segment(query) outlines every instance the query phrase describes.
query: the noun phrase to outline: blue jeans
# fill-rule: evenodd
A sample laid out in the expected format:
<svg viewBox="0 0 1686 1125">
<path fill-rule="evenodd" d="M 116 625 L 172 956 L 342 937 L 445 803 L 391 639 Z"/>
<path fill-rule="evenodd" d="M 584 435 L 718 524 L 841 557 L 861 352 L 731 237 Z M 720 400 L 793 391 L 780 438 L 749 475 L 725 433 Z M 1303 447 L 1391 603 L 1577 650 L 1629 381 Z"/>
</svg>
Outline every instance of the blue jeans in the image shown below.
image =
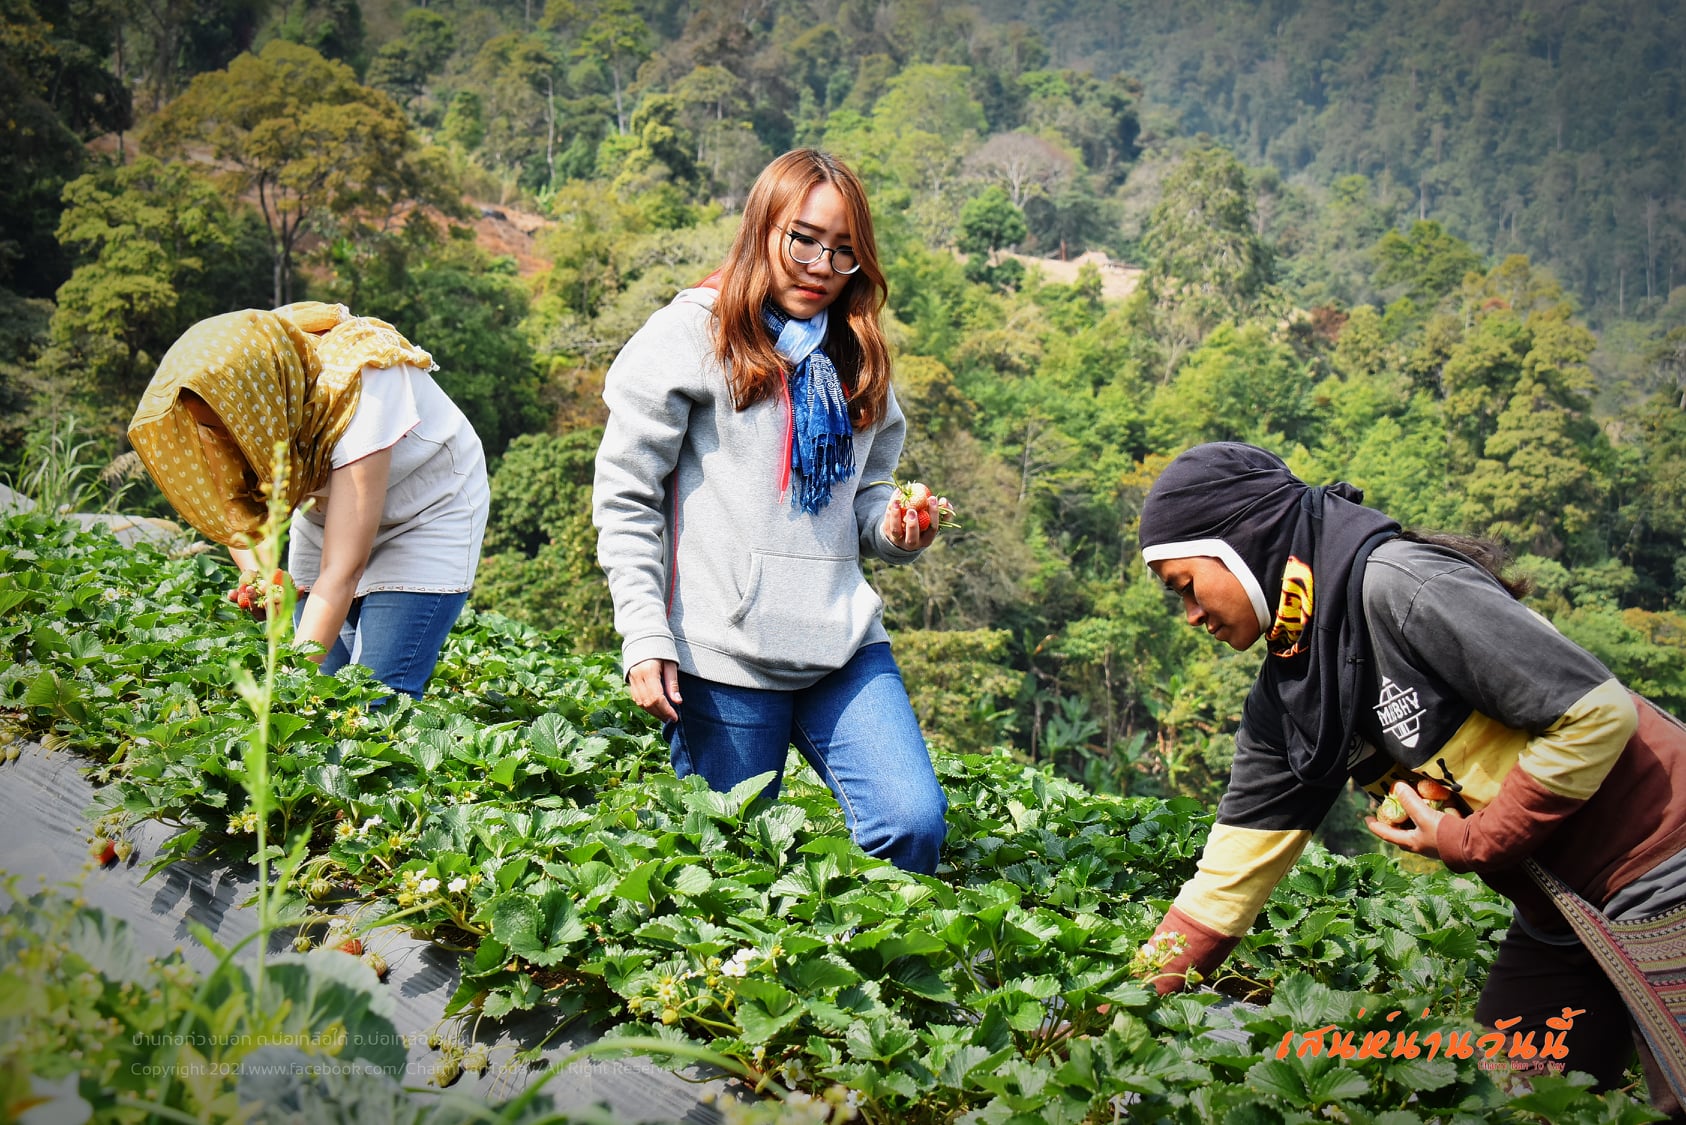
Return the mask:
<svg viewBox="0 0 1686 1125">
<path fill-rule="evenodd" d="M 321 670 L 328 675 L 353 661 L 370 669 L 378 681 L 417 700 L 422 697 L 446 638 L 467 600 L 467 593 L 437 594 L 400 591 L 375 591 L 353 600 L 337 639 L 322 659 Z M 299 620 L 310 594 L 301 592 L 296 603 L 294 622 Z"/>
<path fill-rule="evenodd" d="M 793 744 L 839 800 L 851 837 L 868 854 L 888 860 L 903 869 L 928 874 L 934 872 L 945 835 L 947 800 L 937 779 L 898 668 L 886 642 L 861 647 L 846 665 L 809 687 L 791 692 L 723 685 L 680 672 L 679 720 L 666 726 L 674 769 L 680 777 L 700 772 L 714 790 L 724 791 L 767 770 L 778 774 L 764 792 L 770 798 L 778 795 L 789 746 Z"/>
</svg>

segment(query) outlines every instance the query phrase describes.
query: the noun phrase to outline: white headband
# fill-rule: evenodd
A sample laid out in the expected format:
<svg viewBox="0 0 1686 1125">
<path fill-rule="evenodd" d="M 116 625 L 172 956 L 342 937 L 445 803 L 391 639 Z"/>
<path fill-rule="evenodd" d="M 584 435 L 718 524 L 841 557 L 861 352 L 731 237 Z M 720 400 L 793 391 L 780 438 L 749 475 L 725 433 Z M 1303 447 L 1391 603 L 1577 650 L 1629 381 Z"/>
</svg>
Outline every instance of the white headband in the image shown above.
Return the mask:
<svg viewBox="0 0 1686 1125">
<path fill-rule="evenodd" d="M 1268 630 L 1272 620 L 1262 588 L 1250 568 L 1226 541 L 1214 538 L 1165 543 L 1143 548 L 1141 552 L 1144 562 L 1149 563 L 1170 559 L 1192 557 L 1213 557 L 1222 562 L 1236 577 L 1248 595 L 1256 614 L 1261 631 Z"/>
</svg>

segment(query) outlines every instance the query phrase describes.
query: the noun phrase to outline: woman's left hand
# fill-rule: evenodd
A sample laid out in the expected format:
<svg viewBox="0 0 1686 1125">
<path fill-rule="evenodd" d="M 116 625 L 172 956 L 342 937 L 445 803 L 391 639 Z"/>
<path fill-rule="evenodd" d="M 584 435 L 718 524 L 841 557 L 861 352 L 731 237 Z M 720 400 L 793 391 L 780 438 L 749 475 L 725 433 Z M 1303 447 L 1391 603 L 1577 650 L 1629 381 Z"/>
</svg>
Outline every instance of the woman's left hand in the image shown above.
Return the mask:
<svg viewBox="0 0 1686 1125">
<path fill-rule="evenodd" d="M 940 531 L 940 524 L 935 512 L 928 513 L 927 526 L 921 529 L 920 510 L 904 505 L 899 494 L 893 497 L 887 506 L 883 523 L 883 535 L 895 546 L 904 550 L 921 550 L 931 545 L 936 539 Z"/>
<path fill-rule="evenodd" d="M 1392 825 L 1373 816 L 1366 818 L 1365 824 L 1374 835 L 1409 852 L 1435 859 L 1441 858 L 1437 841 L 1440 825 L 1447 819 L 1460 820 L 1462 815 L 1454 809 L 1439 810 L 1432 807 L 1409 783 L 1397 781 L 1390 792 L 1404 809 L 1409 820 L 1409 825 Z"/>
</svg>

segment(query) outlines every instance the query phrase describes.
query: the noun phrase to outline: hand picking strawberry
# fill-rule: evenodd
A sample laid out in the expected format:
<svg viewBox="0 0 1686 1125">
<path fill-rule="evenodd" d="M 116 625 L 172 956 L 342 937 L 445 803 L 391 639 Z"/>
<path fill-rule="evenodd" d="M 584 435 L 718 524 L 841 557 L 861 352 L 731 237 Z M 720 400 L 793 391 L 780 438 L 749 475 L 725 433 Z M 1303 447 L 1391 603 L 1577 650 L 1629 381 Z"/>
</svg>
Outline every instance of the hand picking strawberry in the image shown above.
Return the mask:
<svg viewBox="0 0 1686 1125">
<path fill-rule="evenodd" d="M 243 571 L 239 585 L 228 593 L 229 600 L 248 612 L 258 621 L 265 620 L 269 607 L 279 608 L 284 601 L 286 572 L 276 568 L 268 583 L 263 583 L 260 573 L 254 570 Z"/>
</svg>

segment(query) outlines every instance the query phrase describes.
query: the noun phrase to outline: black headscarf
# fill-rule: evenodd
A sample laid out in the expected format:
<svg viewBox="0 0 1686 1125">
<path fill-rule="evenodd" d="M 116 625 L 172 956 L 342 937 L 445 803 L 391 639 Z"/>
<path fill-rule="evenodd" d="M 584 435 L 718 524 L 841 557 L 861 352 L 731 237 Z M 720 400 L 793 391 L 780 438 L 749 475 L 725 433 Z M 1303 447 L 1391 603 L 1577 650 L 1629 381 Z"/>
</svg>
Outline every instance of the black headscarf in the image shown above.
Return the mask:
<svg viewBox="0 0 1686 1125">
<path fill-rule="evenodd" d="M 1343 784 L 1369 643 L 1362 613 L 1347 597 L 1359 588 L 1350 581 L 1376 546 L 1399 533 L 1401 527 L 1384 513 L 1362 506 L 1362 492 L 1345 482 L 1319 488 L 1306 485 L 1275 454 L 1247 444 L 1225 442 L 1198 446 L 1176 457 L 1151 488 L 1142 509 L 1139 536 L 1144 561 L 1200 556 L 1219 558 L 1246 588 L 1271 651 L 1260 674 L 1260 684 L 1280 702 L 1288 764 L 1301 782 L 1325 787 Z M 1278 741 L 1270 732 L 1257 732 L 1268 742 Z"/>
</svg>

